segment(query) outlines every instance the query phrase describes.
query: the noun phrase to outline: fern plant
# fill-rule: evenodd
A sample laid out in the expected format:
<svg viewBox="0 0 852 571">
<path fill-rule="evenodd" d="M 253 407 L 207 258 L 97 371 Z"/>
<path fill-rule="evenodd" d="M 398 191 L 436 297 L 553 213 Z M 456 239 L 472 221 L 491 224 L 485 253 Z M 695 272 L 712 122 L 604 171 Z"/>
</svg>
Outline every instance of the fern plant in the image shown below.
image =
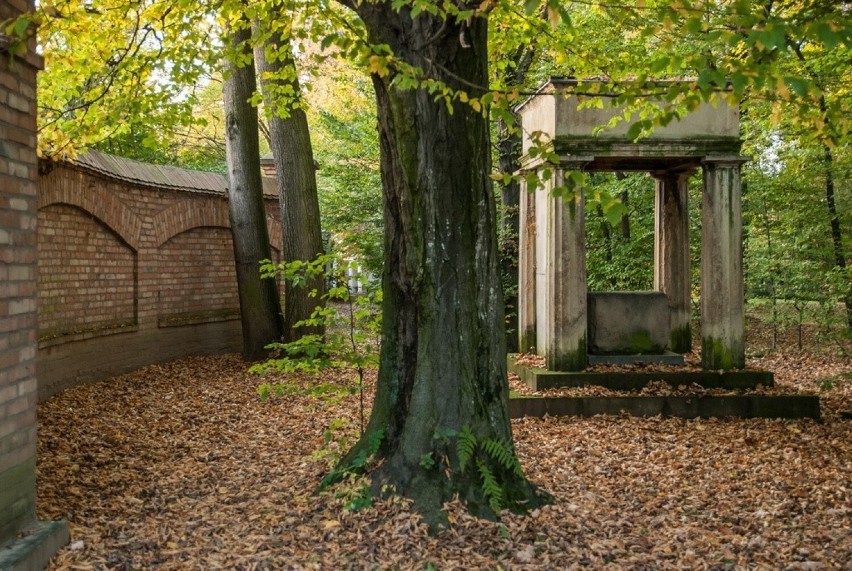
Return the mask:
<svg viewBox="0 0 852 571">
<path fill-rule="evenodd" d="M 459 469 L 463 474 L 474 460 L 481 482 L 481 489 L 493 512 L 498 513 L 505 505 L 505 494 L 492 470 L 489 466 L 489 462 L 511 472 L 519 477 L 523 477 L 523 470 L 515 454 L 511 443 L 505 443 L 495 439 L 478 439 L 469 426 L 465 424 L 456 436 L 456 452 L 459 464 Z"/>
</svg>

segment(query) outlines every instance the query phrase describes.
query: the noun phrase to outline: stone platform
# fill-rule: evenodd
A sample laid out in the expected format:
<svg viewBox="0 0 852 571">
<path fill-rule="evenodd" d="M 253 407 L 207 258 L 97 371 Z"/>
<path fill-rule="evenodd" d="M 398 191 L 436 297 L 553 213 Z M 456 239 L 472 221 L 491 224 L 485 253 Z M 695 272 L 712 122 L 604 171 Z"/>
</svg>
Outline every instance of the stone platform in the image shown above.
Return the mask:
<svg viewBox="0 0 852 571">
<path fill-rule="evenodd" d="M 512 397 L 509 404 L 511 418 L 528 416 L 561 415 L 588 416 L 625 413 L 636 416 L 672 416 L 686 418 L 732 417 L 749 418 L 820 418 L 819 397 L 807 395 L 665 395 L 637 395 L 574 397 Z M 662 381 L 673 387 L 697 385 L 705 389 L 745 390 L 774 385 L 774 376 L 771 372 L 746 370 L 724 371 L 670 371 L 580 372 L 556 372 L 517 364 L 515 355 L 508 355 L 508 370 L 516 375 L 534 391 L 561 388 L 599 386 L 618 391 L 639 391 L 652 382 Z"/>
</svg>

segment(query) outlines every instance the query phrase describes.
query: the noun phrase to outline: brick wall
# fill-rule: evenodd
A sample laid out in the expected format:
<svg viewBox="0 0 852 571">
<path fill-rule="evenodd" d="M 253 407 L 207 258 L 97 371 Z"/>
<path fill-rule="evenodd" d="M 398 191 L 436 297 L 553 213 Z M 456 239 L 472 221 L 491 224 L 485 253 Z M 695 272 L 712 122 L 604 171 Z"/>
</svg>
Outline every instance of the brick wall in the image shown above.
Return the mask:
<svg viewBox="0 0 852 571">
<path fill-rule="evenodd" d="M 39 399 L 43 399 L 67 387 L 125 372 L 148 364 L 190 355 L 241 350 L 241 329 L 227 201 L 224 190 L 224 179 L 185 171 L 170 173 L 190 181 L 195 177 L 206 178 L 208 190 L 175 189 L 120 177 L 123 171 L 146 168 L 139 163 L 125 163 L 113 176 L 74 163 L 42 164 L 44 174 L 38 179 L 38 340 Z M 280 244 L 281 232 L 277 200 L 274 195 L 266 197 L 271 244 Z M 122 160 L 102 155 L 102 161 Z"/>
<path fill-rule="evenodd" d="M 37 161 L 35 151 L 35 86 L 36 72 L 41 66 L 40 58 L 33 53 L 31 43 L 31 51 L 23 57 L 12 58 L 0 49 L 0 548 L 14 539 L 17 532 L 35 521 L 36 400 L 37 392 L 35 372 L 36 361 L 36 193 Z M 13 17 L 29 8 L 24 0 L 0 1 L 0 22 Z"/>
</svg>

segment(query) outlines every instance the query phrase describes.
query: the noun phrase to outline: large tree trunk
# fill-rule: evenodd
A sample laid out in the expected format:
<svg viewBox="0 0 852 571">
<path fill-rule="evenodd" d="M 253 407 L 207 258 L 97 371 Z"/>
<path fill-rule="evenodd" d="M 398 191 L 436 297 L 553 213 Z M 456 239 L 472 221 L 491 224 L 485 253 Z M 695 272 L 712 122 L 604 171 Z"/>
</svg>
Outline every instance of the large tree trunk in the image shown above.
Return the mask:
<svg viewBox="0 0 852 571">
<path fill-rule="evenodd" d="M 486 117 L 467 106 L 457 104 L 452 113 L 424 89 L 398 90 L 390 76 L 372 76 L 377 98 L 385 215 L 385 258 L 382 344 L 377 392 L 366 434 L 342 461 L 338 471 L 359 465 L 366 454 L 375 453 L 375 462 L 370 464 L 375 492 L 388 485 L 411 499 L 433 527 L 442 525 L 441 505 L 457 493 L 476 515 L 491 516 L 496 504 L 515 510 L 529 509 L 543 500 L 515 463 L 509 414 L 502 298 L 499 278 L 495 202 L 490 179 L 489 129 Z M 423 14 L 412 20 L 409 7 L 397 12 L 389 3 L 361 3 L 357 9 L 367 28 L 372 44 L 388 44 L 397 55 L 458 89 L 487 85 L 486 19 L 476 18 L 462 25 Z M 475 457 L 465 464 L 463 452 L 467 429 L 476 437 Z M 494 477 L 501 496 L 495 503 L 494 486 L 486 485 L 484 473 Z M 492 443 L 500 442 L 510 455 L 500 461 Z"/>
<path fill-rule="evenodd" d="M 323 251 L 315 166 L 305 110 L 296 105 L 284 105 L 274 97 L 277 90 L 294 95 L 294 103 L 300 103 L 300 87 L 288 38 L 273 36 L 266 44 L 255 49 L 255 58 L 264 94 L 265 104 L 272 112 L 268 119 L 271 148 L 276 169 L 283 227 L 283 248 L 282 257 L 284 262 L 302 261 L 307 262 L 315 260 Z M 294 341 L 306 334 L 323 334 L 322 327 L 295 327 L 297 323 L 310 318 L 316 307 L 321 304 L 324 291 L 324 277 L 320 275 L 308 279 L 305 285 L 295 286 L 285 279 L 284 290 L 284 342 Z M 265 49 L 275 53 L 278 57 L 267 59 Z"/>
<path fill-rule="evenodd" d="M 275 280 L 260 278 L 260 261 L 271 257 L 261 180 L 257 109 L 248 102 L 256 90 L 255 67 L 250 63 L 242 67 L 231 66 L 224 85 L 224 99 L 226 127 L 226 152 L 229 186 L 229 213 L 231 223 L 243 336 L 243 357 L 248 360 L 258 360 L 266 355 L 265 345 L 280 340 L 282 331 L 281 313 Z M 244 45 L 250 37 L 249 29 L 233 33 L 234 46 Z"/>
</svg>

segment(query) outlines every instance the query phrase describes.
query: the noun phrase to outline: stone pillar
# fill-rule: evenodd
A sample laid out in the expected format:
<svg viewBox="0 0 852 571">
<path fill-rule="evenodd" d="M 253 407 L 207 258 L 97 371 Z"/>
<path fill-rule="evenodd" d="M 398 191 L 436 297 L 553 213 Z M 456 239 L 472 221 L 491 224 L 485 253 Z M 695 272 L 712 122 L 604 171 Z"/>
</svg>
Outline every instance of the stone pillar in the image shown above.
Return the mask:
<svg viewBox="0 0 852 571">
<path fill-rule="evenodd" d="M 702 366 L 708 370 L 741 368 L 745 366 L 744 347 L 744 281 L 743 277 L 741 185 L 740 174 L 741 166 L 747 159 L 734 155 L 730 156 L 707 156 L 703 162 L 703 184 L 701 266 L 701 310 Z"/>
<path fill-rule="evenodd" d="M 550 319 L 548 323 L 546 353 L 545 357 L 548 369 L 560 371 L 581 371 L 588 365 L 587 339 L 587 281 L 585 260 L 584 213 L 584 193 L 579 188 L 573 196 L 563 197 L 549 197 L 547 220 L 547 303 Z M 563 185 L 564 171 L 560 167 L 554 175 L 554 183 L 558 186 Z M 576 169 L 583 165 L 563 165 L 564 167 Z"/>
<path fill-rule="evenodd" d="M 522 178 L 520 182 L 519 199 L 519 225 L 518 278 L 518 351 L 523 352 L 535 350 L 536 344 L 536 248 L 536 226 L 535 195 L 528 190 L 526 181 Z"/>
<path fill-rule="evenodd" d="M 38 174 L 36 151 L 36 75 L 42 64 L 41 57 L 36 54 L 34 37 L 22 54 L 12 55 L 0 46 L 0 342 L 0 480 L 0 569 L 35 569 L 44 567 L 57 548 L 69 540 L 67 525 L 59 522 L 41 523 L 35 517 L 36 482 L 37 380 L 36 373 L 37 327 L 36 225 L 37 221 L 36 182 Z M 16 0 L 0 3 L 0 22 L 14 20 L 22 13 L 32 10 L 32 2 Z"/>
<path fill-rule="evenodd" d="M 678 353 L 688 353 L 691 349 L 691 331 L 690 327 L 691 291 L 689 243 L 688 180 L 694 173 L 694 169 L 656 172 L 652 173 L 656 181 L 654 271 L 654 289 L 665 293 L 669 302 L 671 336 L 669 342 L 669 349 Z"/>
</svg>

